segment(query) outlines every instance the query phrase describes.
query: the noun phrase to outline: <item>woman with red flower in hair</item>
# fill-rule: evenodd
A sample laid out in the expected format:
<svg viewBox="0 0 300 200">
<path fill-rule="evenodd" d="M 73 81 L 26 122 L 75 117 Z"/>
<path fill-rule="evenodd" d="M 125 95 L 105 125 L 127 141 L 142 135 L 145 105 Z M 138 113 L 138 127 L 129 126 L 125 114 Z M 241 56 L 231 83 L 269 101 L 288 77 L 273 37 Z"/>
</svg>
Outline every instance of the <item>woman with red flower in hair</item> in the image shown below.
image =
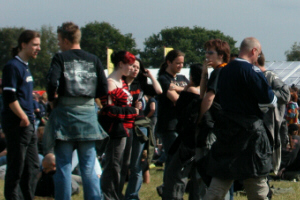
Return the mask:
<svg viewBox="0 0 300 200">
<path fill-rule="evenodd" d="M 128 170 L 130 159 L 132 140 L 132 129 L 135 118 L 139 111 L 138 109 L 131 106 L 133 98 L 128 90 L 128 87 L 122 78 L 122 76 L 128 76 L 133 67 L 133 63 L 135 62 L 135 56 L 127 51 L 120 51 L 111 55 L 111 59 L 114 66 L 114 71 L 109 76 L 107 80 L 108 84 L 108 96 L 102 99 L 101 100 L 103 107 L 100 113 L 99 120 L 104 129 L 108 133 L 110 137 L 105 149 L 105 161 L 103 167 L 103 173 L 101 179 L 101 186 L 103 193 L 104 199 L 122 199 L 122 191 Z"/>
</svg>

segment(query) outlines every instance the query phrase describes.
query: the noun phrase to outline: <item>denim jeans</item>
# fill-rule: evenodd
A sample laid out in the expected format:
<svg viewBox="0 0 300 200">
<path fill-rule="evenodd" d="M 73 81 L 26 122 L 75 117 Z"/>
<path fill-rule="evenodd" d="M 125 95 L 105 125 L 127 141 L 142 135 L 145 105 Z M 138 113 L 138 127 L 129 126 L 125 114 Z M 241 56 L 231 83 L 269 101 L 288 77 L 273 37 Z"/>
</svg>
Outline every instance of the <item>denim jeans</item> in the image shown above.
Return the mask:
<svg viewBox="0 0 300 200">
<path fill-rule="evenodd" d="M 133 133 L 132 149 L 130 165 L 130 174 L 128 183 L 126 191 L 125 198 L 127 200 L 135 199 L 139 199 L 138 193 L 141 187 L 143 180 L 141 163 L 142 153 L 144 149 L 145 143 L 141 143 L 135 133 Z M 139 127 L 140 129 L 144 134 L 144 135 L 148 136 L 147 129 L 148 128 L 143 127 Z"/>
<path fill-rule="evenodd" d="M 84 193 L 84 199 L 93 199 L 97 200 L 101 199 L 101 192 L 100 187 L 99 180 L 94 169 L 96 153 L 95 148 L 95 141 L 65 141 L 57 140 L 55 145 L 56 167 L 56 172 L 53 177 L 55 186 L 55 200 L 62 200 L 71 199 L 71 177 L 72 157 L 72 153 L 75 146 L 76 145 L 78 153 L 79 163 L 82 178 Z"/>
</svg>

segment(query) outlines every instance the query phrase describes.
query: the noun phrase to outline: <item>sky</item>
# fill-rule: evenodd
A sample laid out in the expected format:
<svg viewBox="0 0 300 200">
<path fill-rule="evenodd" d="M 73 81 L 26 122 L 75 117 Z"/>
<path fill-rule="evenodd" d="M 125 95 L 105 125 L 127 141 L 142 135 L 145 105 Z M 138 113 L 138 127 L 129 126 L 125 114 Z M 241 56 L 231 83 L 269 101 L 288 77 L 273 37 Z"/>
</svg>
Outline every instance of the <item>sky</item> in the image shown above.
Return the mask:
<svg viewBox="0 0 300 200">
<path fill-rule="evenodd" d="M 66 21 L 72 21 L 80 26 L 84 26 L 88 23 L 96 21 L 100 22 L 104 21 L 109 23 L 119 30 L 123 34 L 132 33 L 139 49 L 143 50 L 144 46 L 143 44 L 144 40 L 153 34 L 157 34 L 163 29 L 177 26 L 192 27 L 196 26 L 205 28 L 209 30 L 219 30 L 237 41 L 236 46 L 238 47 L 243 39 L 250 36 L 256 37 L 260 42 L 267 61 L 286 61 L 285 51 L 290 50 L 294 42 L 300 42 L 300 27 L 299 23 L 300 11 L 300 0 L 187 0 L 84 0 L 32 0 L 28 1 L 20 0 L 0 0 L 0 28 L 9 27 L 24 27 L 28 29 L 39 29 L 43 25 L 48 25 L 56 27 Z"/>
</svg>

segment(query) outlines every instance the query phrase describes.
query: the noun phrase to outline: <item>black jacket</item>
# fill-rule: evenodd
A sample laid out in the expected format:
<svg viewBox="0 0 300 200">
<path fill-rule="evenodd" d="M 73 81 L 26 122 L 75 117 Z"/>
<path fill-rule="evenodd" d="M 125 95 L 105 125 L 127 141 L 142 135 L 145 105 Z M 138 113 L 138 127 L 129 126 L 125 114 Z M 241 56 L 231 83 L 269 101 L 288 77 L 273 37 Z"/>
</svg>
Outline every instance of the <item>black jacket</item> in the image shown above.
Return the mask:
<svg viewBox="0 0 300 200">
<path fill-rule="evenodd" d="M 203 167 L 206 171 L 206 175 L 222 179 L 241 180 L 256 177 L 267 176 L 272 167 L 271 161 L 272 159 L 272 150 L 268 136 L 262 120 L 255 116 L 246 116 L 233 113 L 221 113 L 215 124 L 214 131 L 217 137 L 216 141 L 212 146 L 211 150 L 207 156 L 203 158 L 200 164 L 202 164 L 202 170 L 200 169 L 200 174 L 203 174 Z"/>
</svg>

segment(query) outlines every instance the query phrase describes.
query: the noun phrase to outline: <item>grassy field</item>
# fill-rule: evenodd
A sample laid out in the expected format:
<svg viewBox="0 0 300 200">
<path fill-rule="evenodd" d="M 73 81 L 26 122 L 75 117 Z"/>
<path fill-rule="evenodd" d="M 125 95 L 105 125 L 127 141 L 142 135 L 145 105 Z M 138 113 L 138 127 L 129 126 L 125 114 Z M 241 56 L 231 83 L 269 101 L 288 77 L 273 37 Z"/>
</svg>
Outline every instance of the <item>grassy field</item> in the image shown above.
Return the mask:
<svg viewBox="0 0 300 200">
<path fill-rule="evenodd" d="M 151 181 L 150 184 L 143 184 L 140 193 L 140 199 L 143 200 L 156 200 L 160 199 L 156 191 L 156 186 L 160 185 L 162 182 L 162 177 L 163 173 L 162 168 L 155 168 L 150 170 L 151 177 Z M 284 194 L 274 195 L 272 199 L 275 200 L 299 200 L 300 198 L 300 182 L 275 181 L 274 182 L 270 182 L 270 185 L 272 185 L 276 188 L 290 188 L 292 191 Z M 0 200 L 4 200 L 3 190 L 4 182 L 3 180 L 0 180 Z M 83 198 L 83 193 L 81 188 L 80 194 L 72 196 L 72 200 L 82 200 Z M 237 194 L 239 195 L 234 197 L 235 200 L 246 200 L 247 198 L 242 194 Z M 184 199 L 188 200 L 188 194 L 185 194 Z M 37 198 L 35 199 L 42 200 L 46 198 L 44 198 Z M 278 190 L 279 193 L 282 190 Z"/>
</svg>

